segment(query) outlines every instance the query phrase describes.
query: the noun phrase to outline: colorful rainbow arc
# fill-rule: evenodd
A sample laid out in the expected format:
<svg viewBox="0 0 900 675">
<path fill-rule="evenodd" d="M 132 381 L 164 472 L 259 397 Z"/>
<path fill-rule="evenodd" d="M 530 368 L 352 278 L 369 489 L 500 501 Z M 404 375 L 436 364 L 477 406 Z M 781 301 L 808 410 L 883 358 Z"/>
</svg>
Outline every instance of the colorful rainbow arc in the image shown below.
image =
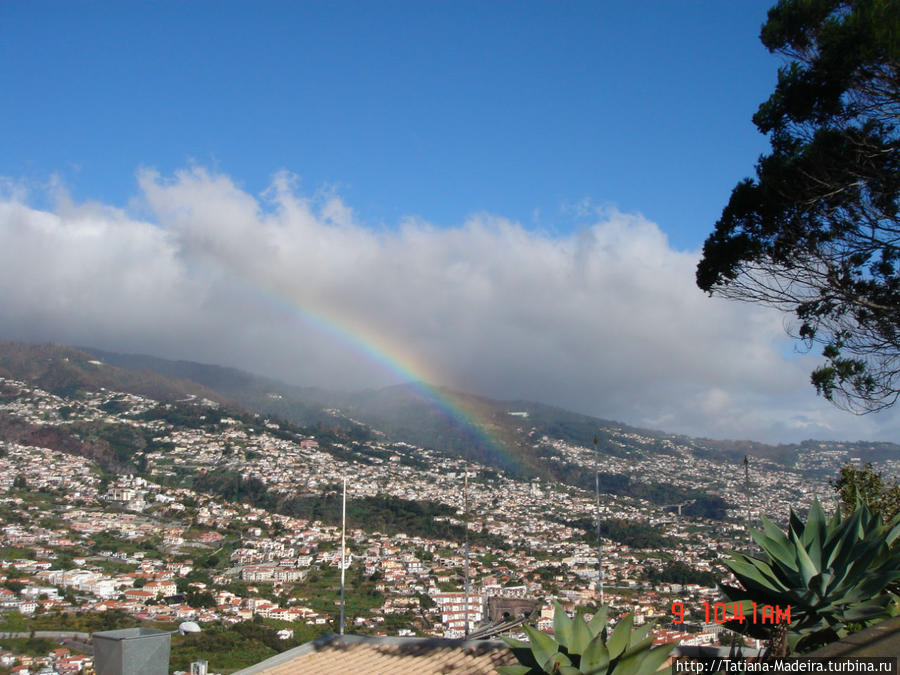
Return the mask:
<svg viewBox="0 0 900 675">
<path fill-rule="evenodd" d="M 427 368 L 400 354 L 400 349 L 390 346 L 369 327 L 356 325 L 352 322 L 302 304 L 288 294 L 256 288 L 268 301 L 284 309 L 321 334 L 332 338 L 389 374 L 409 383 L 453 423 L 468 431 L 509 462 L 519 464 L 509 451 L 505 442 L 489 432 L 487 420 L 480 420 L 478 414 L 457 397 L 430 384 Z"/>
</svg>

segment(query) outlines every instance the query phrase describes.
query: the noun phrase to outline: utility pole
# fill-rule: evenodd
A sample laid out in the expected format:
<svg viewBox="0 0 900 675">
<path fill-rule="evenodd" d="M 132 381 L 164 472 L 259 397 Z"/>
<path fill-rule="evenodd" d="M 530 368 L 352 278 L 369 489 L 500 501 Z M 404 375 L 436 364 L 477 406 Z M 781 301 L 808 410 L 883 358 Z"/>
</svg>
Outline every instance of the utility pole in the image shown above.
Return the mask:
<svg viewBox="0 0 900 675">
<path fill-rule="evenodd" d="M 604 579 L 602 561 L 601 522 L 600 497 L 599 484 L 599 458 L 598 439 L 595 434 L 593 441 L 595 453 L 595 485 L 596 507 L 596 526 L 597 548 L 598 581 L 600 596 L 600 604 L 604 606 Z"/>
<path fill-rule="evenodd" d="M 470 572 L 469 555 L 468 508 L 468 466 L 466 465 L 464 481 L 464 509 L 465 549 L 465 588 L 464 611 L 464 638 L 468 640 L 469 630 L 469 576 Z"/>
<path fill-rule="evenodd" d="M 744 462 L 745 484 L 745 495 L 747 507 L 746 519 L 747 521 L 747 527 L 748 543 L 752 548 L 752 537 L 750 533 L 751 519 L 750 485 L 749 482 L 749 464 L 748 457 L 745 453 Z"/>
<path fill-rule="evenodd" d="M 347 480 L 344 476 L 343 481 L 342 512 L 341 554 L 340 568 L 341 566 L 340 581 L 340 615 L 339 634 L 343 636 L 345 621 L 345 540 L 346 518 L 346 490 Z"/>
</svg>

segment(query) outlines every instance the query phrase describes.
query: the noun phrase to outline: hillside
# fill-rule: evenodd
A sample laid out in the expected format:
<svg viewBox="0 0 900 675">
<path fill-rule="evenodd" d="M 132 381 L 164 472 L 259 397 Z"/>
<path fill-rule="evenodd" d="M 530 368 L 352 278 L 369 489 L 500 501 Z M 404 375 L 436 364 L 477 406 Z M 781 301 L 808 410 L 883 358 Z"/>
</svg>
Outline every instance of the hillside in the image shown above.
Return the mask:
<svg viewBox="0 0 900 675">
<path fill-rule="evenodd" d="M 441 393 L 451 396 L 458 406 L 479 419 L 492 438 L 500 440 L 501 448 L 440 410 L 417 386 L 409 384 L 359 392 L 346 392 L 291 385 L 231 368 L 138 355 L 127 355 L 84 349 L 102 361 L 125 368 L 189 379 L 237 402 L 254 412 L 277 417 L 302 426 L 318 425 L 349 430 L 359 421 L 393 439 L 475 459 L 523 475 L 539 475 L 566 480 L 564 471 L 548 470 L 547 448 L 539 443 L 543 437 L 589 447 L 596 435 L 601 453 L 615 456 L 635 452 L 643 456 L 687 451 L 698 457 L 739 464 L 747 456 L 791 467 L 803 456 L 838 449 L 867 462 L 900 456 L 900 445 L 884 442 L 823 442 L 810 439 L 801 443 L 773 445 L 750 441 L 693 438 L 657 430 L 642 429 L 532 401 L 501 401 L 441 389 Z"/>
<path fill-rule="evenodd" d="M 228 403 L 227 396 L 190 378 L 185 374 L 170 373 L 166 374 L 152 368 L 130 367 L 119 367 L 98 359 L 87 351 L 73 347 L 54 344 L 32 344 L 0 340 L 0 376 L 28 382 L 56 395 L 69 396 L 85 391 L 95 391 L 104 388 L 146 396 L 163 401 L 174 401 L 189 398 L 204 398 L 220 403 Z"/>
<path fill-rule="evenodd" d="M 244 406 L 249 410 L 303 425 L 321 424 L 346 428 L 354 426 L 347 419 L 325 412 L 343 397 L 339 393 L 312 387 L 297 387 L 232 368 L 180 360 L 169 360 L 147 355 L 121 354 L 85 347 L 83 350 L 102 362 L 127 370 L 158 374 L 166 378 L 182 378 L 198 384 Z"/>
<path fill-rule="evenodd" d="M 360 423 L 383 434 L 385 438 L 473 459 L 524 478 L 538 476 L 578 485 L 586 479 L 559 456 L 550 444 L 551 440 L 590 448 L 596 436 L 601 455 L 650 457 L 661 454 L 683 453 L 729 463 L 740 463 L 745 455 L 791 467 L 802 457 L 838 448 L 866 462 L 900 456 L 900 446 L 890 443 L 804 441 L 800 444 L 770 445 L 747 441 L 699 439 L 633 427 L 531 401 L 500 401 L 458 392 L 442 391 L 457 407 L 478 420 L 486 435 L 450 416 L 413 384 L 356 392 L 344 392 L 292 385 L 231 368 L 148 356 L 118 354 L 87 348 L 0 342 L 0 375 L 25 380 L 60 396 L 103 387 L 169 401 L 195 397 L 242 406 L 247 410 L 300 425 L 358 434 Z"/>
<path fill-rule="evenodd" d="M 429 458 L 442 457 L 482 465 L 481 480 L 546 481 L 593 492 L 596 478 L 603 493 L 663 506 L 685 503 L 684 515 L 723 519 L 736 490 L 741 490 L 743 457 L 749 455 L 756 470 L 775 473 L 792 471 L 827 482 L 848 459 L 876 460 L 900 456 L 900 447 L 887 443 L 829 443 L 808 441 L 801 444 L 774 446 L 749 442 L 696 439 L 632 427 L 530 401 L 500 401 L 441 389 L 436 396 L 412 384 L 361 392 L 345 393 L 289 385 L 230 368 L 137 355 L 124 355 L 52 345 L 1 344 L 0 365 L 7 376 L 21 379 L 58 397 L 54 415 L 64 423 L 50 429 L 38 420 L 26 424 L 5 413 L 0 416 L 0 440 L 47 446 L 94 459 L 110 473 L 144 473 L 148 456 L 172 450 L 152 432 L 141 432 L 117 414 L 135 403 L 128 396 L 143 396 L 160 403 L 154 418 L 185 429 L 202 428 L 213 434 L 229 430 L 225 419 L 238 420 L 255 434 L 270 426 L 277 437 L 295 441 L 304 437 L 316 437 L 325 453 L 337 460 L 372 465 L 394 455 L 405 466 L 422 469 Z M 107 414 L 81 424 L 66 419 L 67 411 L 88 399 L 96 399 L 99 393 L 109 399 L 100 408 Z M 718 489 L 709 483 L 710 472 L 705 466 L 727 478 Z M 205 399 L 215 410 L 193 405 Z M 677 471 L 661 471 L 662 466 L 679 466 Z M 478 419 L 478 427 L 464 420 Z"/>
</svg>

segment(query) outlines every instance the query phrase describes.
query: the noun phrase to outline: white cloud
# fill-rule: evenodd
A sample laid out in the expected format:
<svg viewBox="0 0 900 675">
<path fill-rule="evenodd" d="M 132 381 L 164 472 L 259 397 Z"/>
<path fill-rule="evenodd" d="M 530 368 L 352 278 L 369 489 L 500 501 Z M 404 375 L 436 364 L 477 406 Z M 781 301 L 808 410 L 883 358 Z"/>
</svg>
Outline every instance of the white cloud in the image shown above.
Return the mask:
<svg viewBox="0 0 900 675">
<path fill-rule="evenodd" d="M 755 307 L 706 298 L 693 283 L 697 252 L 674 251 L 658 226 L 642 217 L 604 209 L 594 225 L 574 235 L 552 236 L 488 214 L 474 215 L 458 227 L 443 229 L 413 219 L 376 233 L 357 224 L 354 213 L 333 190 L 302 197 L 291 174 L 279 173 L 261 196 L 249 195 L 227 176 L 196 168 L 165 178 L 148 169 L 138 174 L 140 192 L 128 212 L 100 204 L 73 205 L 62 193 L 52 211 L 30 206 L 25 193 L 8 187 L 0 201 L 0 282 L 7 291 L 0 299 L 0 331 L 9 338 L 52 340 L 234 365 L 300 383 L 346 387 L 377 386 L 398 380 L 367 348 L 381 351 L 437 383 L 496 397 L 535 399 L 614 419 L 700 435 L 780 441 L 809 437 L 886 437 L 893 428 L 893 414 L 856 419 L 816 398 L 807 381 L 813 358 L 787 357 L 781 315 Z"/>
</svg>

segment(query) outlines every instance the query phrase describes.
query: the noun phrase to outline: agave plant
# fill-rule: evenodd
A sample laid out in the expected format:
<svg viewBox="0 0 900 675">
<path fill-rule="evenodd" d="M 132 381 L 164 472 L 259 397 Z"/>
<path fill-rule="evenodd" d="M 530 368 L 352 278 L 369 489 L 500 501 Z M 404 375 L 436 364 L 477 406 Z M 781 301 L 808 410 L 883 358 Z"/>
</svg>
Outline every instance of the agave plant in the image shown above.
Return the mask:
<svg viewBox="0 0 900 675">
<path fill-rule="evenodd" d="M 896 519 L 887 525 L 862 502 L 845 520 L 838 509 L 828 521 L 820 504 L 815 500 L 805 525 L 791 508 L 788 529 L 785 533 L 763 516 L 763 530 L 751 531 L 752 537 L 762 550 L 761 558 L 733 552 L 724 562 L 744 587 L 721 586 L 729 600 L 741 603 L 744 613 L 749 614 L 752 603 L 790 611 L 790 624 L 775 627 L 757 625 L 747 616 L 744 623 L 728 626 L 762 637 L 759 632 L 783 635 L 788 643 L 776 646 L 776 656 L 784 655 L 788 646 L 799 652 L 844 637 L 852 624 L 865 624 L 890 615 L 892 603 L 897 599 L 885 589 L 900 576 L 900 547 L 890 548 L 900 534 L 900 521 Z"/>
<path fill-rule="evenodd" d="M 554 603 L 554 637 L 529 626 L 524 627 L 531 642 L 525 642 L 508 638 L 504 639 L 521 664 L 498 667 L 499 675 L 534 675 L 542 673 L 552 673 L 562 675 L 605 675 L 653 675 L 666 660 L 671 650 L 670 646 L 652 647 L 651 623 L 634 629 L 632 614 L 623 618 L 609 636 L 607 629 L 607 607 L 602 607 L 589 622 L 578 612 L 574 618 L 569 618 L 560 603 Z"/>
</svg>

